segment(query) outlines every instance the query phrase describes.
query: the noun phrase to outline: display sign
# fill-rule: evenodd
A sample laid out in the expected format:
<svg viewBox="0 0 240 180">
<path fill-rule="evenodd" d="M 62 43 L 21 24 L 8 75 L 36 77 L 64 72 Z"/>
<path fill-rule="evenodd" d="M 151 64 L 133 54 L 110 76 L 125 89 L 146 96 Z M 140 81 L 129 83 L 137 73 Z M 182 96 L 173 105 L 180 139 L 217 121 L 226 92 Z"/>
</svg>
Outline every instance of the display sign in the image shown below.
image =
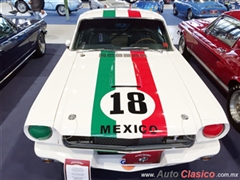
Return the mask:
<svg viewBox="0 0 240 180">
<path fill-rule="evenodd" d="M 64 172 L 65 180 L 91 180 L 90 173 L 90 161 L 84 160 L 66 159 L 65 161 L 64 168 Z"/>
</svg>

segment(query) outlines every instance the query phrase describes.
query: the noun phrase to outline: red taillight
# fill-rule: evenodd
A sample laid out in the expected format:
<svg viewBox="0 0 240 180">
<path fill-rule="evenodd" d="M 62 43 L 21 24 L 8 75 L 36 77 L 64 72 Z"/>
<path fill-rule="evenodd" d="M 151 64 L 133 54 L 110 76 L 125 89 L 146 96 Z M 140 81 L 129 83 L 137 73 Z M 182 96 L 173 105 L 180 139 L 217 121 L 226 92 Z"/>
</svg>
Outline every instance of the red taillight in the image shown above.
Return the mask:
<svg viewBox="0 0 240 180">
<path fill-rule="evenodd" d="M 224 124 L 217 124 L 213 125 L 205 126 L 203 129 L 203 135 L 208 138 L 214 138 L 220 135 L 224 130 Z"/>
</svg>

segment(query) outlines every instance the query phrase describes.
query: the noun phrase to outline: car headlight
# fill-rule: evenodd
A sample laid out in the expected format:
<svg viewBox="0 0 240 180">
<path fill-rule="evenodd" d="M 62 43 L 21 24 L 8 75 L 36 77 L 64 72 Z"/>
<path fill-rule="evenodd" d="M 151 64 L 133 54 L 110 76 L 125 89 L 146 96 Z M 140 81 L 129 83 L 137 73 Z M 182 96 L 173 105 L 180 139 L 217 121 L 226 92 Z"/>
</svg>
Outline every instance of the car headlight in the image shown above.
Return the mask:
<svg viewBox="0 0 240 180">
<path fill-rule="evenodd" d="M 40 140 L 44 140 L 49 139 L 52 135 L 52 129 L 50 127 L 46 126 L 39 126 L 33 125 L 35 126 L 29 126 L 28 129 L 30 135 L 34 138 Z"/>
<path fill-rule="evenodd" d="M 221 135 L 224 130 L 225 127 L 224 124 L 216 124 L 212 125 L 209 125 L 204 127 L 202 132 L 205 137 L 210 138 L 214 138 L 220 135 Z"/>
</svg>

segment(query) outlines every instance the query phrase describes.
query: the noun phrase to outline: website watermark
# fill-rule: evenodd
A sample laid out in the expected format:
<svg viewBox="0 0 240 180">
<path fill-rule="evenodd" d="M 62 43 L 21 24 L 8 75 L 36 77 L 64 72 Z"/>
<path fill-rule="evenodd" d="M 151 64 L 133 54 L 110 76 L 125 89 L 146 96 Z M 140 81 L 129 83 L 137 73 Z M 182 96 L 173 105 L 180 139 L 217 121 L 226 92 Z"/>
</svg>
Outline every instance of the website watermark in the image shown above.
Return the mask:
<svg viewBox="0 0 240 180">
<path fill-rule="evenodd" d="M 222 178 L 240 178 L 239 173 L 218 173 L 211 171 L 207 171 L 203 170 L 201 171 L 183 170 L 181 172 L 175 171 L 166 172 L 162 170 L 161 170 L 157 173 L 141 173 L 141 178 L 181 178 L 185 179 L 198 178 L 205 179 Z"/>
</svg>

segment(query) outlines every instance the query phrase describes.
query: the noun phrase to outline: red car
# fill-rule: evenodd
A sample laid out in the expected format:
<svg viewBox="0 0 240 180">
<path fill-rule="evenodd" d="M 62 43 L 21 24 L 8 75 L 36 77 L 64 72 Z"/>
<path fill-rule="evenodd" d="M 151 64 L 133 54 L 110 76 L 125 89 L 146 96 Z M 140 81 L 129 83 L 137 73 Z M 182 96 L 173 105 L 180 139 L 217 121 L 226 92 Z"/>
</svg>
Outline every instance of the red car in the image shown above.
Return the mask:
<svg viewBox="0 0 240 180">
<path fill-rule="evenodd" d="M 193 19 L 188 21 L 184 21 L 179 24 L 180 32 L 179 30 L 180 36 L 178 47 L 181 54 L 187 59 L 192 55 L 221 86 L 228 92 L 227 103 L 227 114 L 230 122 L 240 134 L 240 10 L 236 10 L 234 11 L 229 11 L 224 13 L 215 19 L 211 18 L 207 19 Z"/>
</svg>

